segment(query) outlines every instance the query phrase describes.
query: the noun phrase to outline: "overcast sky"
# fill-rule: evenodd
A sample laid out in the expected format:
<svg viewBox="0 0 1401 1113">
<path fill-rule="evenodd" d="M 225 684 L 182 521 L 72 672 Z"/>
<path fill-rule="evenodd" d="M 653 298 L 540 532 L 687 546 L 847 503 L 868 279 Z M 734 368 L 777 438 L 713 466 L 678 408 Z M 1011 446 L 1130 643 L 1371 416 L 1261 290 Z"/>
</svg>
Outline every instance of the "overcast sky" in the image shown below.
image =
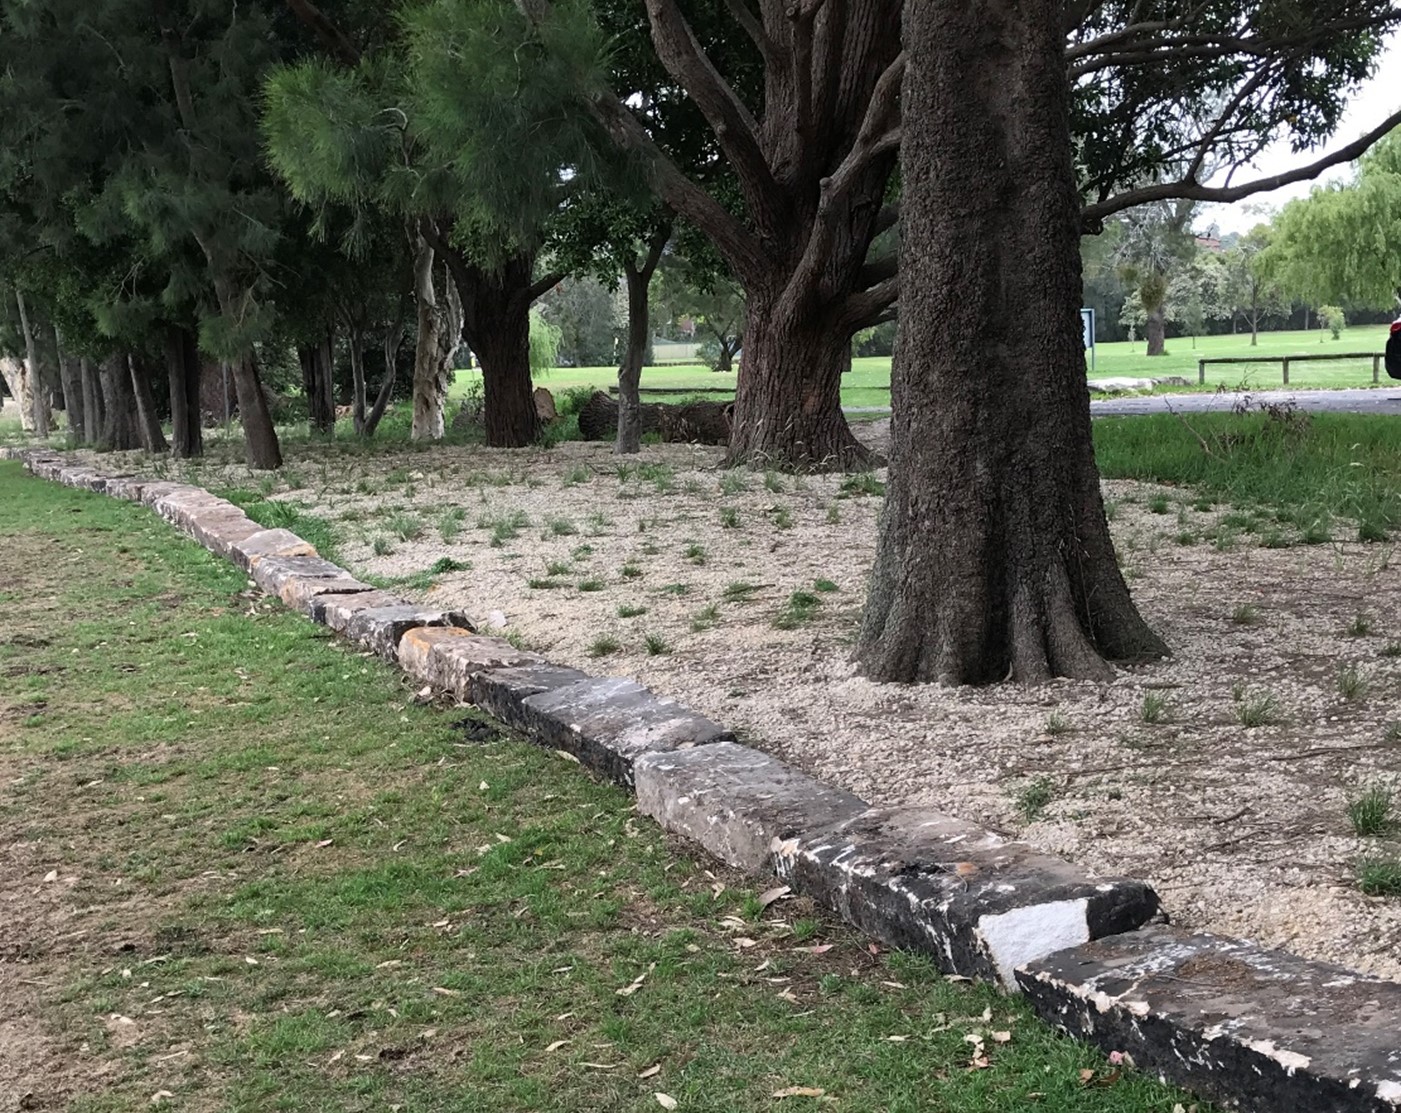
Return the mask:
<svg viewBox="0 0 1401 1113">
<path fill-rule="evenodd" d="M 1234 181 L 1240 183 L 1255 177 L 1278 174 L 1321 157 L 1351 142 L 1378 126 L 1401 106 L 1401 34 L 1392 34 L 1376 74 L 1352 99 L 1339 128 L 1331 141 L 1315 152 L 1292 153 L 1288 140 L 1276 143 L 1265 150 L 1255 164 L 1258 174 L 1252 174 L 1245 167 L 1236 173 Z M 1291 199 L 1307 196 L 1315 181 L 1296 184 L 1231 205 L 1211 205 L 1203 208 L 1197 227 L 1203 229 L 1215 222 L 1223 233 L 1247 231 L 1263 218 L 1258 208 L 1278 209 Z M 1352 164 L 1344 163 L 1326 172 L 1317 181 L 1345 180 L 1353 173 Z"/>
</svg>

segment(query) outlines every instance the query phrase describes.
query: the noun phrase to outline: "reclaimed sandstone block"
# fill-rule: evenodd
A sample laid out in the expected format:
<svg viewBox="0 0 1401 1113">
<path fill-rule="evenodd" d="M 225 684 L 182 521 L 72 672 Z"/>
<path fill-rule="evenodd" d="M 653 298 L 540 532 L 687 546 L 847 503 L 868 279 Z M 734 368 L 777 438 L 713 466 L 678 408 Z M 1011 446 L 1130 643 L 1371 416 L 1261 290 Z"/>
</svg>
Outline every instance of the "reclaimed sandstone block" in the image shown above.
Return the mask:
<svg viewBox="0 0 1401 1113">
<path fill-rule="evenodd" d="M 656 820 L 662 827 L 693 840 L 722 861 L 754 874 L 771 868 L 776 844 L 802 839 L 869 810 L 868 802 L 800 772 L 769 755 L 729 741 L 689 749 L 644 754 L 633 764 L 638 810 Z"/>
<path fill-rule="evenodd" d="M 202 511 L 191 516 L 187 527 L 190 534 L 200 545 L 219 556 L 231 559 L 234 546 L 263 531 L 264 527 L 248 518 L 242 511 L 235 507 Z"/>
<path fill-rule="evenodd" d="M 1131 930 L 1149 921 L 1159 910 L 1158 896 L 1148 884 L 1131 879 L 1097 878 L 1076 866 L 946 814 L 925 808 L 872 809 L 848 820 L 776 846 L 775 871 L 795 889 L 829 905 L 862 932 L 891 946 L 929 954 L 944 972 L 993 981 L 1014 989 L 1016 968 L 1036 958 L 1110 934 Z"/>
<path fill-rule="evenodd" d="M 528 698 L 590 680 L 589 674 L 577 669 L 542 661 L 467 671 L 465 701 L 478 707 L 508 726 L 523 733 L 527 732 L 535 720 L 533 714 L 524 704 Z M 533 741 L 548 745 L 544 740 L 531 737 Z"/>
<path fill-rule="evenodd" d="M 156 499 L 149 504 L 156 514 L 173 525 L 188 532 L 193 521 L 200 515 L 242 513 L 240 508 L 229 502 L 198 489 L 193 491 L 175 492 Z"/>
<path fill-rule="evenodd" d="M 105 486 L 105 493 L 112 497 L 121 498 L 131 501 L 140 502 L 145 488 L 153 481 L 130 475 L 118 475 L 109 477 Z"/>
<path fill-rule="evenodd" d="M 535 741 L 574 754 L 582 763 L 626 787 L 633 784 L 633 763 L 645 753 L 686 748 L 732 739 L 734 735 L 708 719 L 670 699 L 657 696 L 631 679 L 618 678 L 592 678 L 523 698 L 518 712 L 523 728 Z"/>
<path fill-rule="evenodd" d="M 474 629 L 470 621 L 464 614 L 451 610 L 407 603 L 397 605 L 370 607 L 358 610 L 350 618 L 343 632 L 345 636 L 360 643 L 387 660 L 396 660 L 399 641 L 408 631 L 417 627 L 459 627 L 470 631 Z"/>
<path fill-rule="evenodd" d="M 298 556 L 289 557 L 267 556 L 260 559 L 252 570 L 253 581 L 266 593 L 278 596 L 285 604 L 295 610 L 306 612 L 311 599 L 317 595 L 332 594 L 350 594 L 374 590 L 372 586 L 359 581 L 343 568 L 320 557 Z"/>
<path fill-rule="evenodd" d="M 1401 1108 L 1401 985 L 1242 941 L 1157 925 L 1058 952 L 1026 963 L 1016 980 L 1039 1016 L 1108 1050 L 1125 1051 L 1139 1068 L 1250 1113 L 1394 1113 Z"/>
<path fill-rule="evenodd" d="M 544 664 L 544 659 L 536 654 L 516 649 L 504 640 L 480 635 L 459 627 L 417 627 L 406 632 L 399 642 L 398 657 L 400 667 L 417 680 L 452 694 L 462 701 L 469 700 L 471 677 L 484 671 L 533 664 Z"/>
<path fill-rule="evenodd" d="M 170 481 L 157 480 L 149 482 L 143 485 L 140 501 L 143 505 L 152 506 L 160 499 L 177 494 L 183 494 L 196 493 L 200 495 L 208 495 L 202 488 L 186 484 Z"/>
<path fill-rule="evenodd" d="M 366 592 L 344 593 L 331 593 L 314 596 L 308 603 L 307 612 L 312 620 L 324 625 L 338 633 L 345 633 L 352 618 L 362 610 L 380 607 L 408 606 L 407 601 L 386 591 L 373 590 Z"/>
<path fill-rule="evenodd" d="M 89 482 L 98 478 L 101 474 L 91 468 L 78 466 L 66 466 L 59 469 L 56 478 L 62 485 L 79 489 L 92 489 Z"/>
<path fill-rule="evenodd" d="M 245 571 L 251 571 L 258 561 L 267 556 L 318 556 L 314 547 L 290 531 L 278 528 L 260 530 L 232 544 L 227 555 Z"/>
</svg>

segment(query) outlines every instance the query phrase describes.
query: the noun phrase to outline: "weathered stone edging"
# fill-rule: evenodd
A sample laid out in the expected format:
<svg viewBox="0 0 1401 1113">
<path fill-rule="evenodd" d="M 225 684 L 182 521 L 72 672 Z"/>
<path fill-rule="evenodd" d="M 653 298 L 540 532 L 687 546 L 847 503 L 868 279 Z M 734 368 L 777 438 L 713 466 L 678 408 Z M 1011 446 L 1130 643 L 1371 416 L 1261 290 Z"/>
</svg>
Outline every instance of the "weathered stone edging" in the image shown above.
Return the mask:
<svg viewBox="0 0 1401 1113">
<path fill-rule="evenodd" d="M 39 477 L 145 504 L 210 550 L 238 564 L 264 592 L 399 666 L 415 679 L 479 707 L 539 744 L 565 752 L 598 773 L 637 792 L 638 810 L 726 862 L 754 874 L 769 873 L 827 905 L 874 939 L 929 955 L 943 971 L 1021 989 L 1041 1017 L 1172 1082 L 1242 1109 L 1376 1113 L 1401 1111 L 1401 986 L 1235 940 L 1158 925 L 1159 897 L 1145 882 L 1101 877 L 940 812 L 920 808 L 880 809 L 747 747 L 714 722 L 625 678 L 597 678 L 477 633 L 465 614 L 413 604 L 359 581 L 288 530 L 262 528 L 232 504 L 197 487 L 72 466 L 53 452 L 6 449 Z"/>
</svg>

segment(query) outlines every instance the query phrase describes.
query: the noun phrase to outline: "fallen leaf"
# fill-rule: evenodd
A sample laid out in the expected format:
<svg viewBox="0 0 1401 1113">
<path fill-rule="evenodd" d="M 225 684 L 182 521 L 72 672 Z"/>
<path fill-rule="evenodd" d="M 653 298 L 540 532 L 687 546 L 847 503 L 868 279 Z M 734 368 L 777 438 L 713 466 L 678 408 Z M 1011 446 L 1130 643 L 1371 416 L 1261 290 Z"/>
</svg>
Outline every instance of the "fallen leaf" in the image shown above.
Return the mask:
<svg viewBox="0 0 1401 1113">
<path fill-rule="evenodd" d="M 44 876 L 43 881 L 46 883 L 57 881 L 59 874 L 57 870 L 52 870 Z"/>
<path fill-rule="evenodd" d="M 902 990 L 906 990 L 908 986 L 897 981 L 883 981 L 881 984 L 887 987 Z"/>
<path fill-rule="evenodd" d="M 251 956 L 245 956 L 245 963 L 251 966 L 255 966 L 259 965 L 259 961 Z"/>
<path fill-rule="evenodd" d="M 791 891 L 790 887 L 785 885 L 767 890 L 759 896 L 758 901 L 761 912 L 774 902 L 784 897 L 789 895 Z"/>
<path fill-rule="evenodd" d="M 748 949 L 757 945 L 757 941 L 751 938 L 745 937 L 737 937 L 734 941 L 739 948 Z"/>
<path fill-rule="evenodd" d="M 498 840 L 499 843 L 506 844 L 513 842 L 511 838 L 501 833 L 496 833 L 494 837 Z"/>
<path fill-rule="evenodd" d="M 888 1042 L 907 1042 L 910 1036 L 906 1035 L 893 1035 L 883 1038 Z"/>
<path fill-rule="evenodd" d="M 643 972 L 631 983 L 628 986 L 615 990 L 615 994 L 619 996 L 628 997 L 637 992 L 650 972 L 655 969 L 655 962 L 648 966 L 647 970 Z"/>
<path fill-rule="evenodd" d="M 796 951 L 817 955 L 825 954 L 833 948 L 834 944 L 822 944 L 813 946 L 795 948 Z"/>
<path fill-rule="evenodd" d="M 582 1066 L 594 1069 L 607 1070 L 615 1069 L 624 1064 L 620 1063 L 609 1064 L 594 1062 L 586 1062 L 579 1064 Z"/>
<path fill-rule="evenodd" d="M 874 956 L 878 956 L 880 953 L 880 949 L 876 943 L 869 943 L 867 947 L 868 953 Z"/>
<path fill-rule="evenodd" d="M 1090 1069 L 1081 1069 L 1079 1072 L 1079 1079 L 1082 1085 L 1088 1084 L 1094 1077 L 1095 1072 Z"/>
<path fill-rule="evenodd" d="M 315 848 L 319 849 L 328 847 L 332 845 L 334 840 L 331 837 L 317 842 Z"/>
<path fill-rule="evenodd" d="M 1011 1031 L 995 1031 L 991 1033 L 991 1037 L 994 1042 L 1001 1044 L 1010 1042 L 1011 1038 Z"/>
<path fill-rule="evenodd" d="M 676 1100 L 667 1094 L 660 1092 L 654 1092 L 653 1096 L 659 1105 L 666 1110 L 675 1110 L 679 1107 Z"/>
<path fill-rule="evenodd" d="M 330 1057 L 327 1062 L 328 1065 L 332 1064 L 340 1060 L 345 1054 L 344 1050 L 339 1050 Z"/>
<path fill-rule="evenodd" d="M 576 764 L 579 764 L 579 758 L 573 754 L 563 750 L 555 749 L 555 754 L 561 758 Z"/>
<path fill-rule="evenodd" d="M 658 1074 L 662 1068 L 661 1064 L 657 1063 L 641 1072 L 636 1076 L 640 1079 L 644 1079 L 652 1077 Z"/>
<path fill-rule="evenodd" d="M 172 1091 L 164 1090 L 160 1090 L 155 1093 L 150 1100 L 150 1104 L 159 1104 L 166 1100 L 175 1096 Z"/>
<path fill-rule="evenodd" d="M 434 987 L 433 992 L 443 996 L 454 997 L 460 996 L 460 991 L 455 990 L 443 987 Z"/>
<path fill-rule="evenodd" d="M 773 1092 L 772 1097 L 779 1099 L 791 1097 L 822 1097 L 827 1092 L 822 1088 L 799 1086 L 792 1086 Z"/>
<path fill-rule="evenodd" d="M 545 1048 L 545 1053 L 551 1053 L 558 1050 L 570 1042 L 568 1039 L 561 1039 L 553 1042 Z"/>
<path fill-rule="evenodd" d="M 489 784 L 484 780 L 479 783 L 479 791 L 487 791 L 489 788 Z"/>
</svg>

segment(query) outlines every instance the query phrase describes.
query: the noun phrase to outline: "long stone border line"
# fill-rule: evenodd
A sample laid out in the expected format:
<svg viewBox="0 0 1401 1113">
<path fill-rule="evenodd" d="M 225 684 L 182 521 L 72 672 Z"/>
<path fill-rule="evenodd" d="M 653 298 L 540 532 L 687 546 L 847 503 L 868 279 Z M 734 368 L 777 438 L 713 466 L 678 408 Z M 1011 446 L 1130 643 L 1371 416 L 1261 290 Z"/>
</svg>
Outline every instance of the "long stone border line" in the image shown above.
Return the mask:
<svg viewBox="0 0 1401 1113">
<path fill-rule="evenodd" d="M 1042 1019 L 1205 1097 L 1257 1113 L 1397 1113 L 1401 1108 L 1401 985 L 1238 940 L 1169 927 L 1152 887 L 1131 878 L 1104 878 L 951 816 L 920 807 L 881 809 L 737 742 L 722 726 L 627 679 L 594 677 L 476 632 L 465 614 L 415 605 L 365 584 L 286 530 L 264 529 L 236 506 L 197 487 L 74 466 L 52 451 L 4 449 L 38 477 L 144 504 L 213 552 L 235 562 L 264 592 L 399 666 L 411 677 L 481 708 L 536 743 L 570 754 L 582 764 L 636 793 L 638 810 L 727 863 L 757 875 L 768 873 L 835 910 L 859 930 L 888 945 L 928 954 L 942 971 L 1020 990 Z"/>
</svg>

